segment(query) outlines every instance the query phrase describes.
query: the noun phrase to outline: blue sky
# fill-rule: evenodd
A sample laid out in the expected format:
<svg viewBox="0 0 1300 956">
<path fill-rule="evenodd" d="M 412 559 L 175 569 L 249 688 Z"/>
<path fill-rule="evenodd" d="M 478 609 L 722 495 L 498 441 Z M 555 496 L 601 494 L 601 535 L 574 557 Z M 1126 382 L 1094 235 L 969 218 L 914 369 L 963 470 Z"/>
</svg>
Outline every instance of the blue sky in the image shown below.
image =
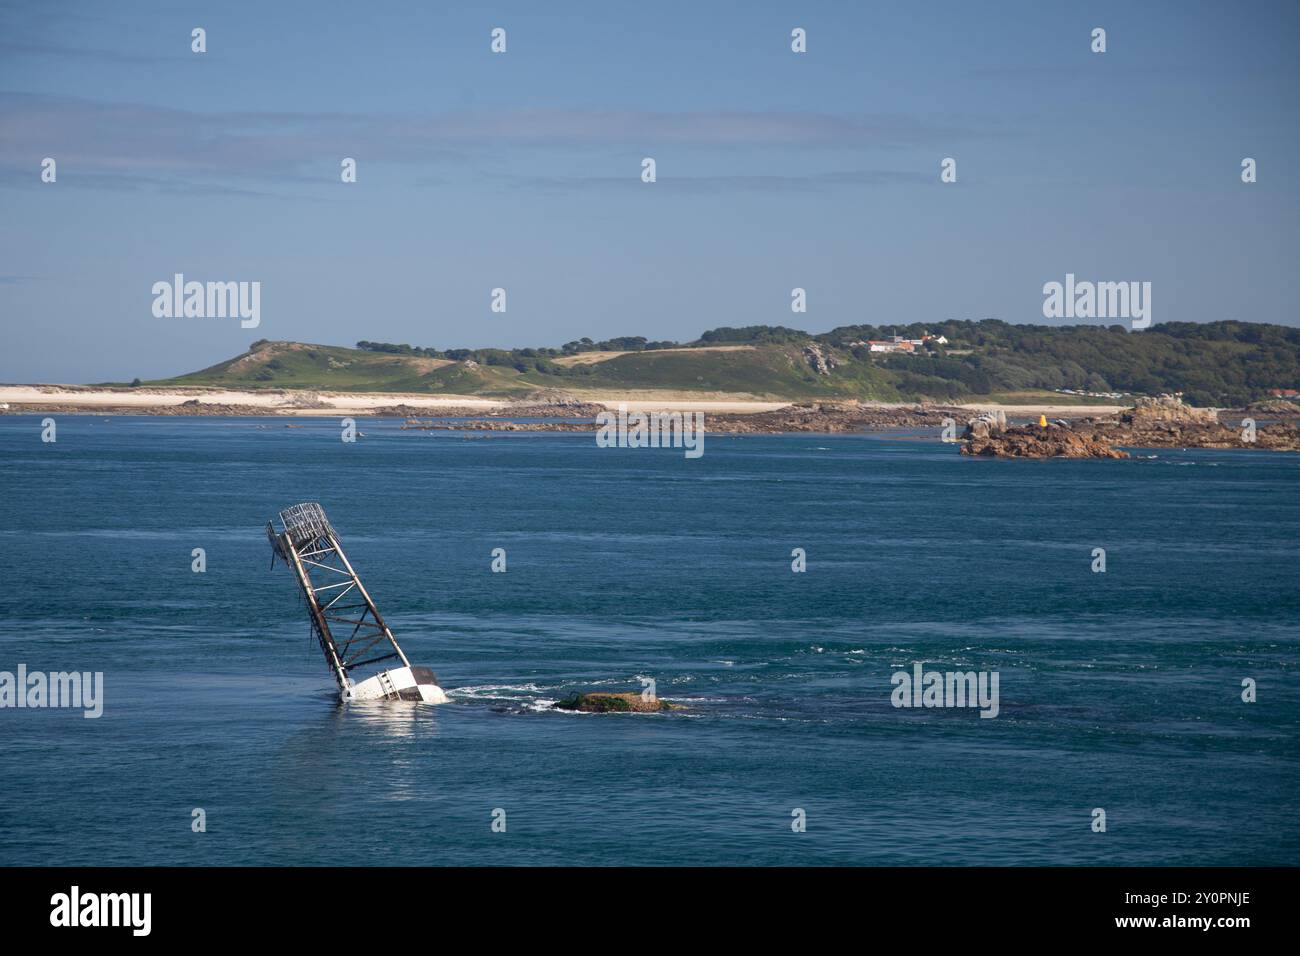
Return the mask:
<svg viewBox="0 0 1300 956">
<path fill-rule="evenodd" d="M 819 331 L 843 324 L 995 317 L 1042 323 L 1042 286 L 1071 272 L 1084 279 L 1151 281 L 1154 321 L 1236 319 L 1300 324 L 1291 288 L 1300 222 L 1300 191 L 1288 166 L 1300 146 L 1300 4 L 1251 2 L 591 3 L 82 2 L 0 3 L 0 381 L 84 382 L 167 376 L 216 363 L 263 337 L 350 345 L 361 338 L 439 347 L 557 345 L 574 338 L 631 335 L 687 340 L 716 325 L 783 324 Z M 179 271 L 189 279 L 262 282 L 261 327 L 243 330 L 236 319 L 155 319 L 150 287 Z M 790 313 L 790 289 L 807 288 L 808 314 Z M 357 158 L 358 183 L 340 183 L 339 160 Z M 808 30 L 808 53 L 790 52 L 790 29 Z M 1240 161 L 1257 159 L 1259 183 L 1241 184 Z M 954 156 L 959 181 L 940 184 L 939 162 Z M 507 288 L 508 312 L 489 311 L 491 288 Z M 491 54 L 489 32 L 507 29 L 508 53 Z M 206 28 L 208 53 L 190 52 L 190 30 Z M 656 158 L 658 183 L 639 181 L 644 156 Z M 40 182 L 43 157 L 58 160 L 58 182 Z M 1090 31 L 1107 29 L 1107 53 L 1090 52 Z"/>
</svg>

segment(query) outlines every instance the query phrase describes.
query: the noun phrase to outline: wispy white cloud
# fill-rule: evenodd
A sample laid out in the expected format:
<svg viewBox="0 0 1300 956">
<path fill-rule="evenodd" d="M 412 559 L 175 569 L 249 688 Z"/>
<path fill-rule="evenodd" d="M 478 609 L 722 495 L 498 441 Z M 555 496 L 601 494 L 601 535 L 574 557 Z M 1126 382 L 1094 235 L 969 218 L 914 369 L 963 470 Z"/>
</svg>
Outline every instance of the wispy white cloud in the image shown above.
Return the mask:
<svg viewBox="0 0 1300 956">
<path fill-rule="evenodd" d="M 357 154 L 370 161 L 432 166 L 470 162 L 502 148 L 576 150 L 595 148 L 806 149 L 892 149 L 952 143 L 975 137 L 1006 134 L 976 123 L 927 124 L 904 116 L 846 116 L 776 112 L 659 112 L 591 110 L 489 109 L 422 116 L 230 111 L 208 113 L 132 103 L 115 103 L 0 91 L 0 170 L 31 170 L 34 157 L 55 156 L 62 167 L 156 186 L 158 180 L 232 176 L 284 183 L 317 181 L 305 171 L 322 160 Z M 874 177 L 879 181 L 897 174 L 883 172 L 815 174 L 807 177 L 749 177 L 755 184 L 778 188 L 798 182 L 822 187 Z M 722 177 L 727 183 L 741 183 L 748 177 Z"/>
</svg>

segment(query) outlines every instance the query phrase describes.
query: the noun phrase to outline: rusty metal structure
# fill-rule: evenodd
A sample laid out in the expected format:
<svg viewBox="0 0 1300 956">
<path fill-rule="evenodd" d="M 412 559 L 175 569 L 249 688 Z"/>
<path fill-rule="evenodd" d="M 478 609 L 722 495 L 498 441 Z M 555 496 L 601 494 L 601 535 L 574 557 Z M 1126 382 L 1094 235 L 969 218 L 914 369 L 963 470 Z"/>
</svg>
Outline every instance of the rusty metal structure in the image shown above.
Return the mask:
<svg viewBox="0 0 1300 956">
<path fill-rule="evenodd" d="M 265 530 L 272 549 L 272 570 L 278 557 L 295 575 L 309 612 L 312 629 L 340 691 L 342 700 L 408 700 L 442 704 L 448 700 L 433 671 L 426 667 L 412 667 L 345 554 L 322 506 L 316 502 L 303 502 L 279 512 L 280 530 L 269 520 Z M 400 663 L 358 680 L 353 671 L 390 661 Z"/>
</svg>

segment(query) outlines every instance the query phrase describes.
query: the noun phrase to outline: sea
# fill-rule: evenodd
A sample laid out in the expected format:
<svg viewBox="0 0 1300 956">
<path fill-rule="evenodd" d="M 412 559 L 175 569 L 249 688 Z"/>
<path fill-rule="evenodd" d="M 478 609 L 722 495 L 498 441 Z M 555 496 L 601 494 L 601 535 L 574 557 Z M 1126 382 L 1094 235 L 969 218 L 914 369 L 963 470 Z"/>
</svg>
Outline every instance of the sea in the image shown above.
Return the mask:
<svg viewBox="0 0 1300 956">
<path fill-rule="evenodd" d="M 54 442 L 38 415 L 0 416 L 0 671 L 102 673 L 99 718 L 79 708 L 0 708 L 0 865 L 1294 865 L 1300 862 L 1300 680 L 1300 456 L 1260 451 L 1159 449 L 1121 461 L 968 459 L 934 432 L 708 436 L 699 459 L 672 448 L 598 448 L 591 433 L 416 431 L 393 419 L 363 420 L 352 443 L 334 419 L 55 416 Z M 282 509 L 305 500 L 323 504 L 351 561 L 411 661 L 433 667 L 452 702 L 341 704 L 290 571 L 273 565 L 264 527 Z M 897 706 L 896 677 L 921 670 L 998 676 L 997 716 L 960 706 Z M 678 708 L 658 714 L 565 712 L 551 706 L 573 692 L 649 689 Z"/>
</svg>

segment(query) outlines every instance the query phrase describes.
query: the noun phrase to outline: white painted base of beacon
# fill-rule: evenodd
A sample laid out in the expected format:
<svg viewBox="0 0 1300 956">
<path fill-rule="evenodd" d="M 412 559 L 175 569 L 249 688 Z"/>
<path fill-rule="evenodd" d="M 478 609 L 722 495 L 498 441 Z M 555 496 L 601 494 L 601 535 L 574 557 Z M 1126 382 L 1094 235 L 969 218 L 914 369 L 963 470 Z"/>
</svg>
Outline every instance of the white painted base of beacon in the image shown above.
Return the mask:
<svg viewBox="0 0 1300 956">
<path fill-rule="evenodd" d="M 437 683 L 432 671 L 425 667 L 400 667 L 381 672 L 352 685 L 344 699 L 360 701 L 387 700 L 403 700 L 433 704 L 444 704 L 449 700 L 445 692 Z"/>
</svg>

